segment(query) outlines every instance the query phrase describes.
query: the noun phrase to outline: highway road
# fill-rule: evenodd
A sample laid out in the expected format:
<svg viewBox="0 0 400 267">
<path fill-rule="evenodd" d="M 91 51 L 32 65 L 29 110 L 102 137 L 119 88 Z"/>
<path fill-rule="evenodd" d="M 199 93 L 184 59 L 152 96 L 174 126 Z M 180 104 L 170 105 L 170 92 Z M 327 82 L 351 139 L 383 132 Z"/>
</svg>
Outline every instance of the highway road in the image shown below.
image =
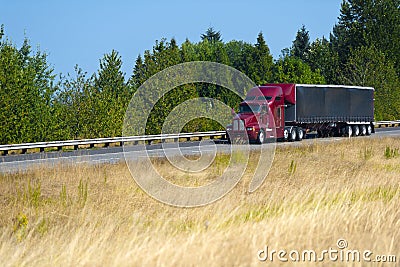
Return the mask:
<svg viewBox="0 0 400 267">
<path fill-rule="evenodd" d="M 92 164 L 109 163 L 117 163 L 124 160 L 124 153 L 122 147 L 107 147 L 109 148 L 85 149 L 67 152 L 54 152 L 10 155 L 4 156 L 0 156 L 0 173 L 7 173 L 27 170 L 38 166 L 45 165 L 51 167 L 56 167 L 62 164 L 79 164 L 88 163 Z M 178 155 L 181 153 L 185 155 L 199 155 L 200 151 L 213 151 L 217 148 L 217 152 L 230 152 L 230 146 L 219 140 L 215 140 L 215 145 L 207 141 L 197 142 L 165 143 L 164 150 L 161 144 L 147 145 L 138 145 L 129 147 L 129 151 L 130 159 L 135 160 L 148 156 L 155 157 L 165 157 L 165 155 L 172 156 Z M 359 138 L 371 138 L 400 137 L 400 127 L 395 128 L 377 128 L 376 133 L 369 137 L 356 137 Z M 316 139 L 311 137 L 299 142 L 278 142 L 277 146 L 299 145 L 308 144 L 311 142 L 333 142 L 345 139 L 343 138 L 320 138 Z M 258 145 L 251 145 L 251 149 L 259 149 Z M 264 144 L 267 146 L 272 144 Z"/>
</svg>

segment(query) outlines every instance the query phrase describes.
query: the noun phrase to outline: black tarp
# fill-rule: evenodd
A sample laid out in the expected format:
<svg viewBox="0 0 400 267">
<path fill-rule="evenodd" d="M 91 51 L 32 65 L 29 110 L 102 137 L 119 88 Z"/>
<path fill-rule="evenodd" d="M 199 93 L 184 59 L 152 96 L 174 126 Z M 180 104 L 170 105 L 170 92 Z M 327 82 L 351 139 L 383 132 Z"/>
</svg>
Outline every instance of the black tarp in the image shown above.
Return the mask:
<svg viewBox="0 0 400 267">
<path fill-rule="evenodd" d="M 374 111 L 373 102 L 374 92 L 373 88 L 356 87 L 336 86 L 306 85 L 296 85 L 296 106 L 288 106 L 286 110 L 286 121 L 292 121 L 309 123 L 324 122 L 337 122 L 344 121 L 348 122 L 355 121 L 366 122 L 374 120 Z"/>
</svg>

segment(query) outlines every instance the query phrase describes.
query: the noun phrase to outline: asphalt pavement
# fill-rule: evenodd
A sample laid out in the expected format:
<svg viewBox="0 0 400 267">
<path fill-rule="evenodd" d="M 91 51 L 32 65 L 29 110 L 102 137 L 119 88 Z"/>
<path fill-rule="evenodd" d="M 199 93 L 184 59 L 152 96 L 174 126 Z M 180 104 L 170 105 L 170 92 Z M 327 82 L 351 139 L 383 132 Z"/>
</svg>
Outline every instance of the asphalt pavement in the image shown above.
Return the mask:
<svg viewBox="0 0 400 267">
<path fill-rule="evenodd" d="M 231 148 L 227 143 L 221 140 L 214 140 L 215 144 L 209 141 L 197 142 L 165 143 L 163 148 L 163 144 L 143 145 L 138 145 L 125 147 L 125 152 L 129 152 L 124 154 L 123 147 L 116 147 L 85 149 L 63 152 L 54 152 L 6 155 L 7 156 L 0 156 L 0 173 L 6 173 L 29 170 L 29 169 L 43 165 L 50 167 L 56 167 L 62 164 L 81 164 L 86 163 L 90 164 L 113 163 L 117 163 L 125 160 L 125 156 L 129 154 L 129 160 L 139 160 L 144 157 L 157 157 L 176 156 L 181 154 L 186 155 L 199 155 L 205 152 L 229 152 Z M 314 138 L 311 134 L 307 138 L 300 142 L 280 142 L 276 143 L 277 146 L 289 146 L 293 145 L 298 146 L 305 145 L 311 142 L 333 142 L 343 140 L 345 137 L 335 138 Z M 359 138 L 373 138 L 396 137 L 400 137 L 400 127 L 395 128 L 377 128 L 376 133 L 368 137 L 356 137 Z M 251 145 L 251 149 L 259 149 L 259 145 Z M 262 146 L 272 146 L 273 144 L 265 144 Z"/>
</svg>

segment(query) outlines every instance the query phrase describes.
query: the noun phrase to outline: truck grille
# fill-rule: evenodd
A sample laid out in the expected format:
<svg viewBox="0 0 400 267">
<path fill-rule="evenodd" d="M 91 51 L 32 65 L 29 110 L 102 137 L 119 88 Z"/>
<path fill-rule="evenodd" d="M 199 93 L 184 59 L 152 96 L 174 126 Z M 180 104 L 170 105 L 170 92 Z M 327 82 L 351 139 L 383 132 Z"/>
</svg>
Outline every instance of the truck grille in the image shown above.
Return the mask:
<svg viewBox="0 0 400 267">
<path fill-rule="evenodd" d="M 244 131 L 245 129 L 244 122 L 241 120 L 234 120 L 233 123 L 233 131 Z"/>
</svg>

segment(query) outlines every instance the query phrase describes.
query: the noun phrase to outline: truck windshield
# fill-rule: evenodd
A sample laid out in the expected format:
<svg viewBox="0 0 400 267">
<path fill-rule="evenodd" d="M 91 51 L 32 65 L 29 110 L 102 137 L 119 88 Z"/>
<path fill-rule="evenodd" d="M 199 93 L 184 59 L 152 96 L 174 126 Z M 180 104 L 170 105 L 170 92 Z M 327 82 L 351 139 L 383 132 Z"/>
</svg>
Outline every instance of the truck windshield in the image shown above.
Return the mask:
<svg viewBox="0 0 400 267">
<path fill-rule="evenodd" d="M 240 105 L 239 109 L 239 113 L 251 113 L 256 112 L 254 113 L 259 113 L 261 109 L 260 105 L 256 104 L 243 104 L 245 105 Z"/>
<path fill-rule="evenodd" d="M 245 100 L 250 101 L 259 100 L 266 101 L 264 100 L 270 101 L 272 98 L 272 96 L 247 96 Z"/>
</svg>

